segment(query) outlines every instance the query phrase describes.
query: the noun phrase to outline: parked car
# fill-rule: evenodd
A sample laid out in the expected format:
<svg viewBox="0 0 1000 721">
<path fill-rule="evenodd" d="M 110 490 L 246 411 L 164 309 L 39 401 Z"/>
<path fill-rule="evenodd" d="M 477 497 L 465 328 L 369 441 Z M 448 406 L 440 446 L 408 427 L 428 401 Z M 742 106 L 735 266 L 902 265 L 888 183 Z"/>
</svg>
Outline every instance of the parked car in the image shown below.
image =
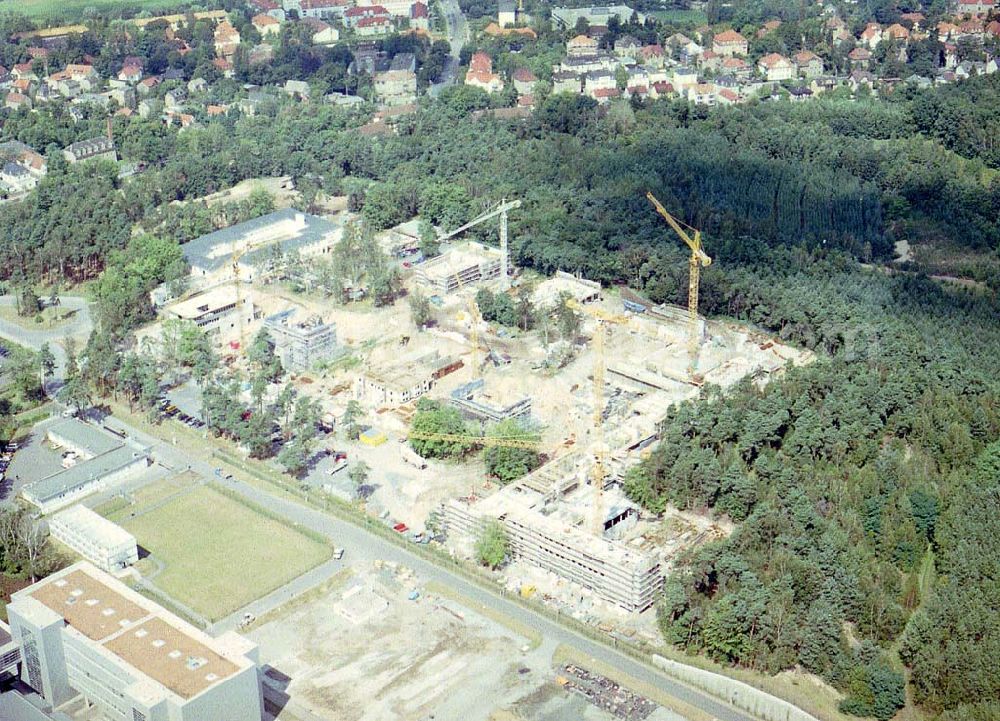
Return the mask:
<svg viewBox="0 0 1000 721">
<path fill-rule="evenodd" d="M 337 560 L 342 559 L 344 555 L 345 549 L 338 547 L 333 550 L 333 557 Z"/>
</svg>

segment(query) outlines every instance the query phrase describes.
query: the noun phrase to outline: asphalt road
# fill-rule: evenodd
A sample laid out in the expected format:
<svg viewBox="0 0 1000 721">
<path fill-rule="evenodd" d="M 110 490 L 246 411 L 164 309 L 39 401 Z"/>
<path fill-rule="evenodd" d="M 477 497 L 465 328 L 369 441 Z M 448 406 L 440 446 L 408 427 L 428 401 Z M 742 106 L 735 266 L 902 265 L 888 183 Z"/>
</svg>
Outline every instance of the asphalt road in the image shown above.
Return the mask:
<svg viewBox="0 0 1000 721">
<path fill-rule="evenodd" d="M 462 48 L 469 39 L 469 29 L 467 21 L 458 4 L 458 0 L 441 0 L 440 6 L 444 14 L 447 27 L 447 38 L 451 48 L 451 56 L 442 74 L 440 81 L 430 86 L 428 92 L 434 98 L 446 87 L 455 83 L 459 66 L 459 59 Z"/>
<path fill-rule="evenodd" d="M 0 318 L 0 337 L 37 351 L 44 344 L 48 343 L 56 362 L 56 368 L 54 374 L 46 380 L 46 391 L 51 396 L 62 384 L 66 360 L 64 344 L 66 338 L 73 337 L 77 342 L 78 351 L 82 349 L 93 326 L 88 302 L 85 298 L 77 296 L 60 296 L 60 307 L 65 310 L 72 310 L 76 311 L 69 321 L 49 329 L 44 323 L 35 328 L 26 328 L 16 323 Z M 16 300 L 12 295 L 0 296 L 0 306 L 16 306 Z"/>
<path fill-rule="evenodd" d="M 207 477 L 214 477 L 247 499 L 284 518 L 295 527 L 307 528 L 326 537 L 332 544 L 346 549 L 345 561 L 361 559 L 382 559 L 410 567 L 425 580 L 436 580 L 483 607 L 489 607 L 537 630 L 548 640 L 574 648 L 587 655 L 613 665 L 635 678 L 655 686 L 666 693 L 723 721 L 755 721 L 754 717 L 689 686 L 674 680 L 650 667 L 475 584 L 445 567 L 437 565 L 355 525 L 293 501 L 277 496 L 236 479 L 222 480 L 217 477 L 211 464 L 194 459 L 182 448 L 137 431 L 117 418 L 108 418 L 105 424 L 115 427 L 152 446 L 159 461 L 180 471 L 188 466 Z M 322 566 L 322 571 L 301 577 L 262 600 L 255 610 L 261 613 L 298 594 L 300 583 L 304 590 L 321 582 L 338 570 L 341 565 L 333 560 Z M 217 631 L 236 623 L 235 615 L 217 625 Z"/>
</svg>

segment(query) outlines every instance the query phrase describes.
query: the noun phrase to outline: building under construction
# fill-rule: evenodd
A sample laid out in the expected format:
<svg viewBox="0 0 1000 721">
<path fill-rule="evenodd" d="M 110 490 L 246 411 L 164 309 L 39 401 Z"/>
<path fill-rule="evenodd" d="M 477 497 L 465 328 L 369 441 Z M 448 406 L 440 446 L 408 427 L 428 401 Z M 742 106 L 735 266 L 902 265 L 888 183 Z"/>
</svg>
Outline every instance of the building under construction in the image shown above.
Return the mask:
<svg viewBox="0 0 1000 721">
<path fill-rule="evenodd" d="M 478 421 L 485 426 L 494 424 L 509 419 L 514 419 L 523 425 L 527 425 L 531 418 L 532 401 L 530 397 L 520 397 L 513 400 L 507 399 L 502 400 L 487 391 L 485 381 L 481 379 L 476 379 L 453 390 L 449 398 L 449 403 L 460 410 L 466 418 Z"/>
<path fill-rule="evenodd" d="M 483 499 L 469 498 L 452 499 L 445 504 L 443 516 L 448 534 L 474 540 L 485 523 L 495 519 L 502 523 L 507 534 L 512 555 L 593 591 L 597 596 L 630 612 L 640 612 L 652 606 L 662 589 L 664 573 L 659 557 L 632 548 L 614 537 L 622 528 L 637 520 L 638 510 L 623 498 L 612 500 L 614 494 L 606 493 L 602 509 L 603 533 L 599 538 L 590 531 L 589 522 L 593 506 L 592 488 L 585 483 L 586 464 L 582 453 L 576 452 L 555 460 L 522 479 Z"/>
<path fill-rule="evenodd" d="M 373 407 L 397 408 L 426 394 L 439 379 L 459 369 L 464 365 L 461 359 L 450 356 L 442 356 L 435 351 L 403 360 L 398 364 L 385 368 L 366 367 L 357 377 L 355 383 L 355 398 Z"/>
<path fill-rule="evenodd" d="M 296 309 L 289 309 L 268 317 L 264 320 L 264 325 L 274 345 L 275 352 L 285 369 L 298 372 L 310 369 L 317 363 L 330 360 L 344 353 L 346 349 L 338 345 L 335 326 L 325 322 L 316 314 L 299 321 L 295 320 Z"/>
<path fill-rule="evenodd" d="M 417 266 L 415 272 L 416 278 L 432 292 L 441 295 L 452 293 L 463 287 L 501 277 L 501 268 L 507 264 L 502 262 L 502 255 L 500 250 L 471 241 L 447 250 L 439 256 Z"/>
</svg>

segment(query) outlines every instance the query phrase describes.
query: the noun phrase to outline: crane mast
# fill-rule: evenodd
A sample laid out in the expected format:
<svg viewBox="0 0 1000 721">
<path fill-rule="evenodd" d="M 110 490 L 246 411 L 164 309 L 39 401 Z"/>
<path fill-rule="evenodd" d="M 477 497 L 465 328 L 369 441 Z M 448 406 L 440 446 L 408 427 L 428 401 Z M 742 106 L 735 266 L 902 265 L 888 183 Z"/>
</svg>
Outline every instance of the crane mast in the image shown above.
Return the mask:
<svg viewBox="0 0 1000 721">
<path fill-rule="evenodd" d="M 693 376 L 696 370 L 700 341 L 698 330 L 698 308 L 700 273 L 700 268 L 709 266 L 713 260 L 702 250 L 700 230 L 688 227 L 693 231 L 693 238 L 688 234 L 680 221 L 670 214 L 651 192 L 647 192 L 646 196 L 657 211 L 691 250 L 689 261 L 688 313 L 690 326 L 689 330 L 688 349 L 690 359 L 689 366 L 689 373 Z"/>
</svg>

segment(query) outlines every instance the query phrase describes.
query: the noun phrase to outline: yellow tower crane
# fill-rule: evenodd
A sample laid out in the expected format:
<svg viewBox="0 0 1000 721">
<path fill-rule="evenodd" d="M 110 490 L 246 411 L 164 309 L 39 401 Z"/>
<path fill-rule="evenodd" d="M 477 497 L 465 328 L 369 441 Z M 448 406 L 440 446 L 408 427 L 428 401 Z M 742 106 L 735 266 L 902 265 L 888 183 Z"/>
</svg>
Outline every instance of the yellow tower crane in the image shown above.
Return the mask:
<svg viewBox="0 0 1000 721">
<path fill-rule="evenodd" d="M 700 339 L 698 329 L 698 306 L 700 267 L 708 267 L 713 260 L 702 249 L 700 231 L 680 221 L 668 212 L 651 192 L 647 192 L 646 196 L 658 212 L 689 247 L 691 251 L 689 262 L 689 278 L 688 309 L 690 323 L 688 349 L 690 358 L 689 367 L 689 373 L 694 377 L 697 366 L 697 361 L 700 345 Z M 693 232 L 693 237 L 686 232 L 685 227 Z"/>
<path fill-rule="evenodd" d="M 233 279 L 235 294 L 237 322 L 239 327 L 240 355 L 246 356 L 245 327 L 242 315 L 242 302 L 243 298 L 242 291 L 240 261 L 242 257 L 247 251 L 249 247 L 239 248 L 234 247 L 232 255 L 232 265 Z"/>
</svg>

